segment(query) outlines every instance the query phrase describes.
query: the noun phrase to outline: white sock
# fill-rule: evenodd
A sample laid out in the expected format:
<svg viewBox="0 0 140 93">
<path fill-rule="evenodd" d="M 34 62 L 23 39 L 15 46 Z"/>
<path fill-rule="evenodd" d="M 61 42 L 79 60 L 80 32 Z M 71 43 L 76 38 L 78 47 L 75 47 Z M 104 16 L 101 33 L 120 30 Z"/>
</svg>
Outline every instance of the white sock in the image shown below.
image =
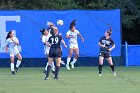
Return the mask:
<svg viewBox="0 0 140 93">
<path fill-rule="evenodd" d="M 11 71 L 14 71 L 14 63 L 11 63 Z"/>
<path fill-rule="evenodd" d="M 45 68 L 46 72 L 47 71 L 48 63 L 48 61 Z"/>
<path fill-rule="evenodd" d="M 18 69 L 19 65 L 20 67 L 21 61 L 17 60 L 16 66 Z"/>
<path fill-rule="evenodd" d="M 67 60 L 67 65 L 69 65 L 71 58 L 68 57 Z"/>
<path fill-rule="evenodd" d="M 73 58 L 73 61 L 70 63 L 74 64 L 77 60 L 78 59 Z"/>
<path fill-rule="evenodd" d="M 51 68 L 52 66 L 52 71 L 56 71 L 55 70 L 54 62 L 52 62 Z"/>
</svg>

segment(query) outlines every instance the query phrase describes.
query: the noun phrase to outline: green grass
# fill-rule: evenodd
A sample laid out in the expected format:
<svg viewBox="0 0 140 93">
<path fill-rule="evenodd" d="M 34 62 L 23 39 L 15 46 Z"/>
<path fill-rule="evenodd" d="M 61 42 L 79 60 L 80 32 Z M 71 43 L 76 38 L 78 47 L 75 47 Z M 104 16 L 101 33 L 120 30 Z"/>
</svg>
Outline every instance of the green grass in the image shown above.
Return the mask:
<svg viewBox="0 0 140 93">
<path fill-rule="evenodd" d="M 60 79 L 60 80 L 57 81 L 53 79 L 53 75 L 51 74 L 50 73 L 50 78 L 48 81 L 42 80 L 44 79 L 43 68 L 21 68 L 19 73 L 14 76 L 13 75 L 12 76 L 9 68 L 0 68 L 0 93 L 140 93 L 140 67 L 116 67 L 117 75 L 115 78 L 111 72 L 109 67 L 103 67 L 103 76 L 99 77 L 97 67 L 78 67 L 73 70 L 69 71 L 66 70 L 66 68 L 62 67 L 59 75 Z"/>
</svg>

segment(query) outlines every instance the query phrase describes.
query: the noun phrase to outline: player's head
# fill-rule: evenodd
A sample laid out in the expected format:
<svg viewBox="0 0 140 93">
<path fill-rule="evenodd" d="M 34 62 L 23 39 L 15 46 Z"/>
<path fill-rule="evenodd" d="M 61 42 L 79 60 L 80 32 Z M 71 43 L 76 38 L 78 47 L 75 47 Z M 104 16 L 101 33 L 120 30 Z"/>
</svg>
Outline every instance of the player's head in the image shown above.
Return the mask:
<svg viewBox="0 0 140 93">
<path fill-rule="evenodd" d="M 58 28 L 56 27 L 52 28 L 54 29 L 54 34 L 58 34 Z"/>
<path fill-rule="evenodd" d="M 76 30 L 75 29 L 76 22 L 75 24 L 76 20 L 75 18 L 71 23 L 70 26 L 70 30 L 72 31 Z"/>
<path fill-rule="evenodd" d="M 14 31 L 12 30 L 10 30 L 7 35 L 6 37 L 6 41 L 8 38 L 14 37 Z"/>
<path fill-rule="evenodd" d="M 107 30 L 105 33 L 105 36 L 111 36 L 112 32 L 111 30 Z"/>
<path fill-rule="evenodd" d="M 49 33 L 47 29 L 44 28 L 39 31 L 43 34 L 41 35 L 48 35 L 48 33 Z"/>
<path fill-rule="evenodd" d="M 70 26 L 70 29 L 73 33 L 75 29 L 75 26 Z"/>
</svg>

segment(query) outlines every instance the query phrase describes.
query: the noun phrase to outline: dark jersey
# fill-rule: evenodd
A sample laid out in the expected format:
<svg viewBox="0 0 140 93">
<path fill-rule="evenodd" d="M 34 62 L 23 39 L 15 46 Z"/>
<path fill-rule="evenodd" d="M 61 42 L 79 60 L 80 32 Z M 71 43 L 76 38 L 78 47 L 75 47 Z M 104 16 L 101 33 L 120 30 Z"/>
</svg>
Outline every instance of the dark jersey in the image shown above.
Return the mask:
<svg viewBox="0 0 140 93">
<path fill-rule="evenodd" d="M 114 44 L 114 42 L 111 38 L 107 39 L 106 38 L 105 36 L 101 37 L 99 41 L 101 45 L 105 45 L 104 49 L 103 47 L 100 47 L 100 52 L 111 52 L 109 50 L 110 46 L 113 46 Z"/>
<path fill-rule="evenodd" d="M 48 42 L 51 44 L 51 48 L 59 48 L 60 46 L 60 45 L 62 38 L 60 35 L 53 35 L 49 38 Z"/>
</svg>

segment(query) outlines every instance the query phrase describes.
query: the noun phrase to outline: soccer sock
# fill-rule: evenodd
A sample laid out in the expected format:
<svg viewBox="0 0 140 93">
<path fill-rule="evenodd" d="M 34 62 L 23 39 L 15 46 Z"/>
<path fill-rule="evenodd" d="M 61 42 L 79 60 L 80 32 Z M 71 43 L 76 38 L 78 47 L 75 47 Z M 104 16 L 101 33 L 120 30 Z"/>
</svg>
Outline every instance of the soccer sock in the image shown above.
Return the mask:
<svg viewBox="0 0 140 93">
<path fill-rule="evenodd" d="M 11 63 L 11 71 L 14 71 L 14 63 Z"/>
<path fill-rule="evenodd" d="M 46 73 L 46 77 L 48 77 L 51 69 L 51 67 L 52 66 L 48 65 Z"/>
<path fill-rule="evenodd" d="M 21 61 L 17 60 L 16 66 L 18 69 L 19 65 L 20 67 Z"/>
<path fill-rule="evenodd" d="M 99 74 L 103 73 L 102 72 L 102 65 L 100 65 L 98 66 Z"/>
<path fill-rule="evenodd" d="M 52 62 L 51 68 L 52 66 L 52 71 L 56 71 L 55 70 L 54 62 Z"/>
<path fill-rule="evenodd" d="M 46 72 L 47 71 L 48 63 L 48 61 L 45 68 Z"/>
<path fill-rule="evenodd" d="M 114 66 L 115 65 L 110 65 L 111 68 L 113 72 L 115 71 Z"/>
<path fill-rule="evenodd" d="M 59 71 L 60 67 L 61 66 L 56 66 L 55 71 L 55 78 L 59 77 L 58 76 Z"/>
<path fill-rule="evenodd" d="M 68 56 L 67 61 L 67 65 L 69 65 L 71 57 L 70 59 Z"/>
<path fill-rule="evenodd" d="M 73 58 L 73 61 L 70 63 L 74 64 L 77 60 L 78 59 Z"/>
</svg>

